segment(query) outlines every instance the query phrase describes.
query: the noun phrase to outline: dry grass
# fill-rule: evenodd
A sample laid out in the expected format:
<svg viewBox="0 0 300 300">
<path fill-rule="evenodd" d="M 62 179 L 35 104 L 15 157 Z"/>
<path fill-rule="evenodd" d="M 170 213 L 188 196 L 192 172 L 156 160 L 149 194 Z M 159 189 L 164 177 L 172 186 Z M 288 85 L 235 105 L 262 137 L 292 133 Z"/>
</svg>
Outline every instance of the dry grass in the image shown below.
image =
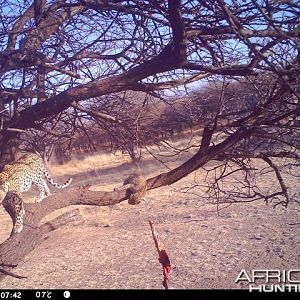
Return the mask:
<svg viewBox="0 0 300 300">
<path fill-rule="evenodd" d="M 110 168 L 118 166 L 123 163 L 131 161 L 129 157 L 125 155 L 122 155 L 119 151 L 115 154 L 107 153 L 97 153 L 93 155 L 73 155 L 72 160 L 62 165 L 55 164 L 51 165 L 51 173 L 57 176 L 75 175 L 79 173 L 93 172 L 96 169 L 104 169 L 108 167 Z"/>
</svg>

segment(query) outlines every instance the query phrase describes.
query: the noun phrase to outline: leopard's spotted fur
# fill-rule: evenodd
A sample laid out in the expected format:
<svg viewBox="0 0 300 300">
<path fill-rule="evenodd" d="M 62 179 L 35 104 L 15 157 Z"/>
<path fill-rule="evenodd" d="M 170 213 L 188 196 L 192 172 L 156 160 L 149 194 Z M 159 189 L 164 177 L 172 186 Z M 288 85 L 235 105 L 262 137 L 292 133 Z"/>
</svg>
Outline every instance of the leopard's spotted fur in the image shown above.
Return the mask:
<svg viewBox="0 0 300 300">
<path fill-rule="evenodd" d="M 22 231 L 23 227 L 23 217 L 25 213 L 23 202 L 21 194 L 15 192 L 11 193 L 9 192 L 2 202 L 3 205 L 12 218 L 13 224 L 12 234 L 17 233 Z"/>
<path fill-rule="evenodd" d="M 24 210 L 21 194 L 29 190 L 32 184 L 36 185 L 39 191 L 39 194 L 35 202 L 41 202 L 45 197 L 50 195 L 50 191 L 44 178 L 45 178 L 53 185 L 58 188 L 65 188 L 71 183 L 72 179 L 70 178 L 66 183 L 62 184 L 55 183 L 48 173 L 42 157 L 35 153 L 31 153 L 23 156 L 14 163 L 6 165 L 0 175 L 0 201 L 4 200 L 8 192 L 13 192 L 16 196 L 8 197 L 17 201 L 10 206 L 15 209 L 16 221 L 14 227 L 14 231 L 18 232 L 22 231 Z"/>
</svg>

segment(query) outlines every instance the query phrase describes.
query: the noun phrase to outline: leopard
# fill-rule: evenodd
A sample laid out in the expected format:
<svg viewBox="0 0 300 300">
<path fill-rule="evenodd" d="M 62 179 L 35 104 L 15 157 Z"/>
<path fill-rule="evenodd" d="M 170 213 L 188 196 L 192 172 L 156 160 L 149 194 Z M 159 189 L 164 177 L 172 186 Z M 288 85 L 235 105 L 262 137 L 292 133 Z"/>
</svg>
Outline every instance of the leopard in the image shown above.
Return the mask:
<svg viewBox="0 0 300 300">
<path fill-rule="evenodd" d="M 27 153 L 14 162 L 10 164 L 5 165 L 0 175 L 0 202 L 5 202 L 2 204 L 9 204 L 14 211 L 15 217 L 13 232 L 21 232 L 23 228 L 23 217 L 25 213 L 23 202 L 22 193 L 28 191 L 33 184 L 38 188 L 39 193 L 35 201 L 38 203 L 51 194 L 51 193 L 45 179 L 52 185 L 60 189 L 66 188 L 72 181 L 71 177 L 63 184 L 56 183 L 49 174 L 43 158 L 38 153 Z M 9 192 L 13 194 L 6 199 L 6 197 Z"/>
</svg>

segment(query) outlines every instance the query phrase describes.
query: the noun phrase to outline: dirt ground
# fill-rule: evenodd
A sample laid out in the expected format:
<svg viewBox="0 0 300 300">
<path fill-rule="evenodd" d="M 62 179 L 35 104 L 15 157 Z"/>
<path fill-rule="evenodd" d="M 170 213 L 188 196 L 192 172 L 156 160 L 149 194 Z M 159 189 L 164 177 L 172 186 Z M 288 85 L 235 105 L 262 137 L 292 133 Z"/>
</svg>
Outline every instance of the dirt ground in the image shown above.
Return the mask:
<svg viewBox="0 0 300 300">
<path fill-rule="evenodd" d="M 180 189 L 195 180 L 192 174 L 175 184 L 147 192 L 146 201 L 133 207 L 125 202 L 118 205 L 106 207 L 79 207 L 85 218 L 83 222 L 68 225 L 50 233 L 40 245 L 36 247 L 14 271 L 18 275 L 27 276 L 26 280 L 7 277 L 0 283 L 0 288 L 69 289 L 76 288 L 143 289 L 162 288 L 162 271 L 152 237 L 148 221 L 153 219 L 157 231 L 166 247 L 172 265 L 171 282 L 172 288 L 195 289 L 214 289 L 218 288 L 233 289 L 245 287 L 234 283 L 241 270 L 264 269 L 277 269 L 281 270 L 300 269 L 300 207 L 292 204 L 286 209 L 282 207 L 275 208 L 262 202 L 232 205 L 216 213 L 216 206 L 205 204 L 200 197 L 181 193 Z M 52 168 L 53 174 L 59 177 L 68 172 L 74 179 L 73 186 L 88 182 L 93 183 L 92 190 L 110 190 L 119 185 L 129 172 L 129 165 L 119 157 L 114 163 L 100 164 L 81 162 L 81 165 L 90 166 L 83 169 L 75 166 L 77 173 L 71 169 L 59 166 Z M 11 229 L 10 219 L 2 207 L 0 211 L 0 243 L 7 238 Z M 149 177 L 164 170 L 160 165 L 148 162 L 145 173 Z"/>
</svg>

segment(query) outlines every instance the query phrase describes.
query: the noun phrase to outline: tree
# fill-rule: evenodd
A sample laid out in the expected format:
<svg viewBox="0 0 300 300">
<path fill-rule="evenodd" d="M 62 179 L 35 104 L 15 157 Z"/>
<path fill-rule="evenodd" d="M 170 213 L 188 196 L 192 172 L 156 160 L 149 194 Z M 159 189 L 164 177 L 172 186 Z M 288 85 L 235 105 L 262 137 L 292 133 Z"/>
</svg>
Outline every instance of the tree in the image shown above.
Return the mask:
<svg viewBox="0 0 300 300">
<path fill-rule="evenodd" d="M 197 107 L 199 114 L 189 108 L 185 111 L 194 123 L 202 124 L 201 142 L 196 153 L 179 167 L 147 180 L 147 188 L 151 189 L 174 183 L 213 160 L 219 161 L 217 174 L 209 189 L 215 196 L 219 190 L 225 195 L 217 201 L 234 202 L 238 198 L 247 201 L 261 199 L 286 206 L 292 199 L 282 173 L 283 169 L 295 175 L 299 164 L 299 67 L 300 63 L 299 42 L 299 4 L 295 1 L 268 0 L 196 1 L 165 0 L 147 1 L 96 1 L 92 0 L 46 1 L 25 1 L 1 0 L 0 5 L 1 12 L 0 59 L 0 110 L 1 114 L 0 149 L 2 165 L 13 159 L 18 145 L 32 130 L 45 133 L 45 137 L 51 136 L 68 138 L 79 132 L 85 132 L 93 119 L 99 129 L 108 131 L 112 128 L 120 133 L 126 129 L 128 117 L 121 114 L 119 108 L 127 98 L 119 96 L 127 91 L 141 91 L 159 101 L 166 99 L 163 91 L 171 89 L 178 94 L 191 84 L 206 82 L 206 87 L 215 90 L 209 97 L 205 92 L 196 93 L 194 100 L 189 97 L 183 99 L 186 108 Z M 265 194 L 249 181 L 249 176 L 253 173 L 252 158 L 262 159 L 278 179 L 278 190 Z M 111 192 L 104 196 L 100 193 L 93 198 L 92 204 L 111 204 L 127 199 L 125 193 Z M 246 176 L 240 187 L 228 191 L 221 188 L 220 181 L 241 172 Z M 0 261 L 3 266 L 16 264 L 25 254 L 29 247 L 13 259 L 1 254 Z M 88 199 L 76 198 L 77 192 L 70 189 L 70 203 L 90 204 Z M 26 227 L 24 232 L 7 240 L 3 247 L 25 239 Z M 57 208 L 46 201 L 39 208 L 43 213 Z M 277 157 L 290 159 L 282 166 L 277 165 Z M 142 110 L 146 105 L 145 99 L 135 99 Z M 205 122 L 199 117 L 206 107 Z M 203 99 L 210 103 L 213 96 L 213 106 L 207 107 Z M 24 209 L 32 209 L 29 204 Z"/>
</svg>

